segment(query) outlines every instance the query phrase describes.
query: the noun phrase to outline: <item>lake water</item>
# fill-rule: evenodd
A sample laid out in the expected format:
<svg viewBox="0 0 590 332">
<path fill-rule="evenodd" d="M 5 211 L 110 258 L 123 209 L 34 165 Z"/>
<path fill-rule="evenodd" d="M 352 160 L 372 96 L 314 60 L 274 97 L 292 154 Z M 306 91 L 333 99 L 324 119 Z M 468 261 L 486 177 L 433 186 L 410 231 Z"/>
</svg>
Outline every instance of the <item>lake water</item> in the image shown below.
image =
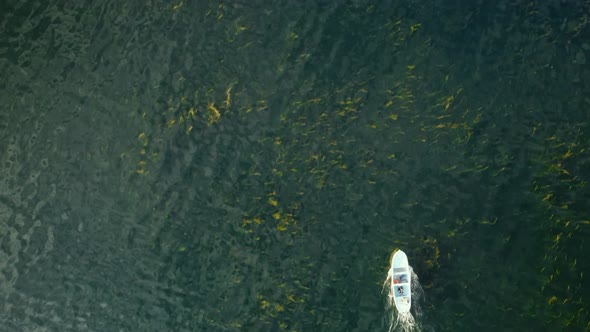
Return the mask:
<svg viewBox="0 0 590 332">
<path fill-rule="evenodd" d="M 423 331 L 581 331 L 590 329 L 590 240 L 590 25 L 589 1 L 273 1 L 5 1 L 0 4 L 0 331 L 387 331 L 383 284 L 393 249 L 405 250 L 424 290 L 418 322 Z"/>
</svg>

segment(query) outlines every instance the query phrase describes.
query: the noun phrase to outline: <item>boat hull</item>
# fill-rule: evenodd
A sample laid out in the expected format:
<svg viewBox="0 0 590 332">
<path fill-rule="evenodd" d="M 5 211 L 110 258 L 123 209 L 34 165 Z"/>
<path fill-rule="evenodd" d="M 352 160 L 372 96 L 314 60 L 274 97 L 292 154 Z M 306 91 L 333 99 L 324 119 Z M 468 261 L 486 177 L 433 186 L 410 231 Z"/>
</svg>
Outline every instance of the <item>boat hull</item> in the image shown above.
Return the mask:
<svg viewBox="0 0 590 332">
<path fill-rule="evenodd" d="M 411 271 L 406 254 L 399 249 L 393 256 L 391 260 L 391 287 L 393 294 L 392 294 L 396 308 L 401 313 L 406 313 L 410 311 L 411 305 Z"/>
</svg>

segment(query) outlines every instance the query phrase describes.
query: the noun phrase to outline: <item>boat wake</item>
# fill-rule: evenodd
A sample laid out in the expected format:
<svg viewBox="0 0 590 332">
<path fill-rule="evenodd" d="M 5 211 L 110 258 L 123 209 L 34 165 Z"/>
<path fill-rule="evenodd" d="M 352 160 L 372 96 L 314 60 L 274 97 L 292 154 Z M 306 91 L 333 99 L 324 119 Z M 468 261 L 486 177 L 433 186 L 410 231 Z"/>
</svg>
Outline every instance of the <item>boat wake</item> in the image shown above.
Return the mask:
<svg viewBox="0 0 590 332">
<path fill-rule="evenodd" d="M 388 274 L 383 286 L 383 292 L 387 291 L 386 312 L 386 318 L 389 328 L 389 332 L 397 331 L 404 332 L 417 332 L 421 331 L 420 325 L 417 320 L 423 315 L 419 303 L 420 300 L 423 296 L 423 290 L 419 282 L 418 276 L 414 272 L 410 265 L 411 279 L 411 292 L 412 304 L 411 311 L 403 313 L 398 311 L 395 305 L 395 289 L 391 280 L 393 277 L 393 267 L 389 268 Z"/>
</svg>

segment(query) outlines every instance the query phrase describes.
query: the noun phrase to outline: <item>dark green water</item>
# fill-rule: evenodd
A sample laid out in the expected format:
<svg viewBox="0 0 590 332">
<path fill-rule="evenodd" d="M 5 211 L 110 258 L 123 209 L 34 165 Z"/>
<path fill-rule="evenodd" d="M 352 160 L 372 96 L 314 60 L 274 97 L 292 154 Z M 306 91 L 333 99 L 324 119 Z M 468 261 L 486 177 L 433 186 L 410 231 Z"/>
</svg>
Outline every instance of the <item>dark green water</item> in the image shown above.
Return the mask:
<svg viewBox="0 0 590 332">
<path fill-rule="evenodd" d="M 404 249 L 425 290 L 418 319 L 424 331 L 581 331 L 590 329 L 589 245 L 590 227 L 590 1 L 282 1 L 5 1 L 0 3 L 0 331 L 386 331 L 383 286 L 391 251 Z"/>
</svg>

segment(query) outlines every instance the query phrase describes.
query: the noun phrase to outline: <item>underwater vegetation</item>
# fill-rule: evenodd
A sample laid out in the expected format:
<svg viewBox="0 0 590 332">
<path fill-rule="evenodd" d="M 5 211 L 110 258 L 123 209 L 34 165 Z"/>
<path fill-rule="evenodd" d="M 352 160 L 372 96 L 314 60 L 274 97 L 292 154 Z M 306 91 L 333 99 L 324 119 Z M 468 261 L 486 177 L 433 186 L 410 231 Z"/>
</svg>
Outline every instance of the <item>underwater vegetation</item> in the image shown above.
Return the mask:
<svg viewBox="0 0 590 332">
<path fill-rule="evenodd" d="M 499 324 L 503 327 L 530 326 L 541 329 L 588 329 L 590 292 L 583 285 L 589 267 L 583 255 L 589 253 L 587 239 L 590 216 L 587 205 L 589 149 L 587 84 L 576 71 L 589 72 L 585 64 L 588 3 L 571 9 L 520 1 L 460 8 L 436 6 L 436 14 L 427 5 L 387 9 L 360 2 L 311 9 L 317 19 L 302 14 L 298 6 L 264 14 L 273 21 L 287 20 L 275 36 L 265 35 L 261 20 L 237 4 L 209 5 L 200 24 L 220 38 L 215 52 L 199 56 L 216 65 L 192 70 L 181 66 L 157 88 L 162 97 L 148 110 L 137 110 L 145 128 L 137 134 L 136 175 L 144 181 L 157 181 L 153 171 L 170 162 L 186 175 L 211 177 L 207 187 L 220 197 L 218 203 L 235 212 L 226 222 L 237 251 L 228 249 L 231 255 L 250 257 L 234 267 L 232 288 L 251 284 L 242 309 L 211 311 L 205 321 L 234 328 L 277 328 L 284 331 L 378 329 L 382 322 L 368 317 L 367 312 L 380 310 L 378 282 L 387 266 L 386 254 L 394 247 L 405 247 L 421 279 L 426 295 L 423 309 L 426 328 L 447 329 Z M 218 156 L 217 148 L 242 149 L 230 160 L 219 157 L 208 167 L 204 161 L 178 162 L 188 150 Z M 180 2 L 166 9 L 181 22 L 189 21 L 191 4 Z M 177 255 L 191 255 L 189 242 L 179 248 Z M 235 57 L 252 58 L 249 63 L 238 63 Z M 169 226 L 161 225 L 161 233 L 173 232 Z M 502 278 L 494 271 L 503 267 Z"/>
</svg>

